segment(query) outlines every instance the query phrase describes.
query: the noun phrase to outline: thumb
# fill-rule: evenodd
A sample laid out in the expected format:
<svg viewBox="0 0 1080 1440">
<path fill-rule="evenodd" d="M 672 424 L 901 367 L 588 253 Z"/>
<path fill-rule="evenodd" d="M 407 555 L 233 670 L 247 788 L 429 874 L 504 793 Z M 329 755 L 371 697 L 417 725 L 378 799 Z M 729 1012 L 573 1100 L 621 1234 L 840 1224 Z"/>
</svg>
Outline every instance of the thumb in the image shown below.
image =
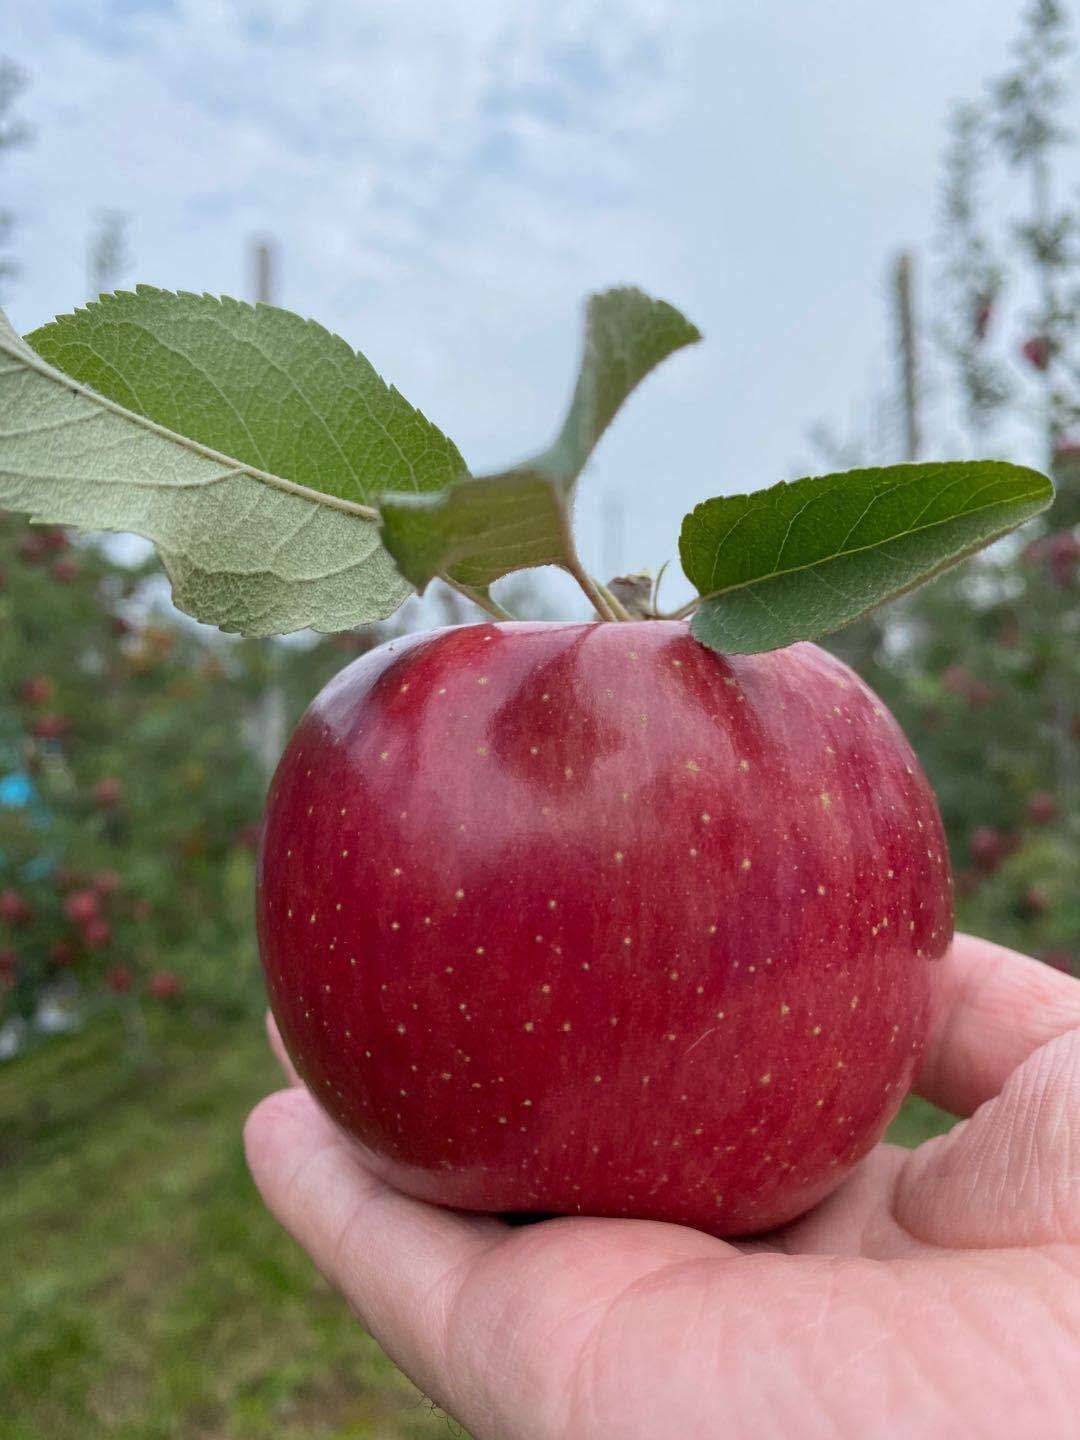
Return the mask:
<svg viewBox="0 0 1080 1440">
<path fill-rule="evenodd" d="M 927 1243 L 954 1248 L 989 1248 L 1080 1242 L 1080 1030 L 1072 1030 L 1039 1048 L 1011 1074 L 1000 1093 L 949 1133 L 921 1146 L 909 1159 L 900 1176 L 893 1206 L 897 1219 L 911 1233 Z"/>
</svg>

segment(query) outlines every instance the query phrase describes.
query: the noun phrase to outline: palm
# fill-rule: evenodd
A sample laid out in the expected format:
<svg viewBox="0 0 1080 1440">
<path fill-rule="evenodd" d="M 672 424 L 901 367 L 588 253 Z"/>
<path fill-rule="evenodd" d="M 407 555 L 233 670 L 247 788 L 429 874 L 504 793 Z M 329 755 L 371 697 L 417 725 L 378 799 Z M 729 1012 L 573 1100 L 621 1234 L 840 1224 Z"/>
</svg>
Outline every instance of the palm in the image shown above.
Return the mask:
<svg viewBox="0 0 1080 1440">
<path fill-rule="evenodd" d="M 962 1114 L 981 1106 L 969 1122 L 912 1153 L 882 1144 L 828 1202 L 766 1239 L 729 1244 L 683 1227 L 645 1222 L 563 1218 L 512 1231 L 497 1221 L 449 1215 L 395 1195 L 374 1178 L 302 1091 L 264 1101 L 248 1134 L 253 1167 L 268 1200 L 405 1369 L 479 1437 L 739 1437 L 1072 1435 L 1080 1370 L 1080 1029 L 1080 986 L 988 945 L 960 940 L 942 972 L 941 1017 L 921 1083 L 928 1094 Z"/>
</svg>

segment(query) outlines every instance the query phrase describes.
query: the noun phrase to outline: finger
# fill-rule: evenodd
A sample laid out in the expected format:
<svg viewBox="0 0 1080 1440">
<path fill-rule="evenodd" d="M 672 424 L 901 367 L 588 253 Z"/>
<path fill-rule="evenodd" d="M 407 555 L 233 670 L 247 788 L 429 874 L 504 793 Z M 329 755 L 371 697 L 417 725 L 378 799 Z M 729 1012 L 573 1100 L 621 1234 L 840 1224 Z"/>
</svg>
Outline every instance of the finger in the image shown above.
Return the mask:
<svg viewBox="0 0 1080 1440">
<path fill-rule="evenodd" d="M 1000 1093 L 1008 1078 L 1032 1053 L 1057 1036 L 1080 1026 L 1080 982 L 1018 953 L 971 936 L 957 935 L 945 958 L 934 967 L 934 1015 L 930 1036 L 915 1088 L 921 1095 L 954 1114 L 969 1115 L 987 1099 Z"/>
<path fill-rule="evenodd" d="M 266 1012 L 265 1023 L 269 1044 L 289 1084 L 293 1086 L 302 1086 L 303 1083 L 292 1062 L 287 1052 L 278 1025 L 271 1011 Z"/>
<path fill-rule="evenodd" d="M 442 1359 L 447 1347 L 447 1316 L 458 1287 L 475 1261 L 506 1232 L 498 1222 L 460 1216 L 402 1196 L 376 1177 L 363 1161 L 362 1154 L 329 1120 L 306 1091 L 294 1088 L 268 1096 L 252 1111 L 245 1128 L 245 1144 L 250 1170 L 269 1210 L 311 1256 L 319 1270 L 344 1294 L 366 1328 L 425 1392 L 453 1412 L 455 1408 L 454 1378 L 446 1372 Z"/>
<path fill-rule="evenodd" d="M 954 1248 L 1073 1243 L 1080 1241 L 1080 1121 L 1080 1029 L 1050 1040 L 1019 1066 L 1006 1082 L 1000 1095 L 983 1105 L 973 1117 L 947 1135 L 926 1143 L 910 1156 L 894 1193 L 894 1214 L 908 1232 L 928 1243 Z"/>
</svg>

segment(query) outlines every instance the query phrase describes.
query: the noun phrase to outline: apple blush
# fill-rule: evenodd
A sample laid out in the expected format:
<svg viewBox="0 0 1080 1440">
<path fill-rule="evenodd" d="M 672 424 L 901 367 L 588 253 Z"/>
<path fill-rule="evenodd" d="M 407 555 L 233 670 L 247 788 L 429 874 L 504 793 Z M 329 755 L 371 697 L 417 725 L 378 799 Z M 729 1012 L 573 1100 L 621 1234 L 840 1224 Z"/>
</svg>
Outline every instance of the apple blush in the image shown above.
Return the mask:
<svg viewBox="0 0 1080 1440">
<path fill-rule="evenodd" d="M 484 624 L 395 640 L 351 663 L 314 701 L 285 751 L 270 794 L 259 862 L 257 923 L 272 1007 L 295 1067 L 326 1110 L 366 1150 L 381 1174 L 409 1195 L 469 1211 L 655 1218 L 730 1236 L 768 1230 L 819 1203 L 879 1139 L 908 1090 L 928 1032 L 931 973 L 952 938 L 952 885 L 943 829 L 928 781 L 894 718 L 850 669 L 811 643 L 759 655 L 723 657 L 696 642 L 684 622 Z"/>
</svg>

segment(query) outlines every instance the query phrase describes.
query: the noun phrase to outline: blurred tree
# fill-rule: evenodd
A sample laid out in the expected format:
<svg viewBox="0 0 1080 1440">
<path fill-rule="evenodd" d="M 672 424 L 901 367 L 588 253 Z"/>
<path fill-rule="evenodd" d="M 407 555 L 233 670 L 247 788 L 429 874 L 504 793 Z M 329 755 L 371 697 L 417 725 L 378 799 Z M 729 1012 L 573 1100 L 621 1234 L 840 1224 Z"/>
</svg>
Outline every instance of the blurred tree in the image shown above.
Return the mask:
<svg viewBox="0 0 1080 1440">
<path fill-rule="evenodd" d="M 100 294 L 115 290 L 121 278 L 131 269 L 132 263 L 127 237 L 130 218 L 125 212 L 113 209 L 104 209 L 97 213 L 88 248 L 88 282 L 89 298 L 97 298 Z"/>
<path fill-rule="evenodd" d="M 27 144 L 32 136 L 29 127 L 14 113 L 16 102 L 28 83 L 23 71 L 9 59 L 0 55 L 0 159 L 3 153 Z M 0 300 L 4 299 L 7 286 L 18 273 L 18 264 L 7 252 L 15 223 L 13 212 L 8 207 L 0 207 Z"/>
<path fill-rule="evenodd" d="M 344 659 L 376 643 L 390 626 L 331 638 L 309 635 L 274 644 L 235 640 L 187 621 L 171 608 L 155 564 L 129 566 L 116 558 L 120 547 L 72 541 L 64 531 L 0 516 L 0 1032 L 0 1054 L 38 1027 L 59 1028 L 102 1003 L 122 1005 L 134 1048 L 140 1046 L 142 1003 L 179 1003 L 224 1011 L 257 1002 L 261 994 L 251 925 L 253 861 L 266 778 L 254 740 L 260 701 L 272 665 L 291 724 Z"/>
<path fill-rule="evenodd" d="M 989 86 L 985 103 L 957 107 L 945 156 L 936 343 L 961 406 L 943 450 L 975 455 L 1015 449 L 1053 474 L 1059 495 L 1050 514 L 994 549 L 908 598 L 876 623 L 865 622 L 836 638 L 835 649 L 858 666 L 885 698 L 915 743 L 939 794 L 957 872 L 960 923 L 1080 971 L 1080 437 L 1080 360 L 1075 342 L 1080 309 L 1080 214 L 1062 201 L 1061 160 L 1075 164 L 1075 144 L 1062 123 L 1071 50 L 1065 14 L 1055 0 L 1036 0 L 1025 13 L 1012 67 Z M 995 167 L 1018 182 L 1020 214 L 1004 226 L 996 222 L 986 195 Z"/>
</svg>

